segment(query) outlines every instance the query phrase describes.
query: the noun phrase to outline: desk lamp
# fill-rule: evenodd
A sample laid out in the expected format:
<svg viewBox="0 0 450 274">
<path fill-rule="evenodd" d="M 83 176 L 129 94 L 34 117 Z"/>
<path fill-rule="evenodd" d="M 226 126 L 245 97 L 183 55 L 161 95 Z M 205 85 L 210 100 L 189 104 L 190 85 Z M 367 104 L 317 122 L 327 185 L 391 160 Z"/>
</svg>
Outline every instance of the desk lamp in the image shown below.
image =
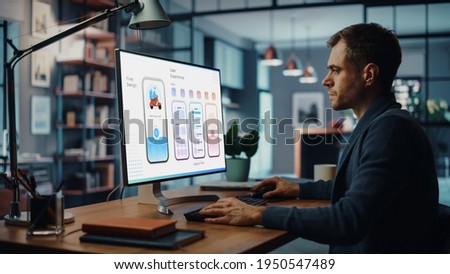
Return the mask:
<svg viewBox="0 0 450 274">
<path fill-rule="evenodd" d="M 9 128 L 10 170 L 11 174 L 8 182 L 13 190 L 13 197 L 10 206 L 9 214 L 4 217 L 7 224 L 20 224 L 24 222 L 21 218 L 19 182 L 18 175 L 17 150 L 16 131 L 14 76 L 14 67 L 22 58 L 28 55 L 68 36 L 115 15 L 121 10 L 125 10 L 128 13 L 133 13 L 128 27 L 132 29 L 153 29 L 168 26 L 171 22 L 161 6 L 158 0 L 119 0 L 116 7 L 104 11 L 91 18 L 84 21 L 70 28 L 36 44 L 24 50 L 19 50 L 12 44 L 12 40 L 7 39 L 7 43 L 13 48 L 14 52 L 13 56 L 5 65 L 5 69 L 7 77 L 8 110 Z"/>
</svg>

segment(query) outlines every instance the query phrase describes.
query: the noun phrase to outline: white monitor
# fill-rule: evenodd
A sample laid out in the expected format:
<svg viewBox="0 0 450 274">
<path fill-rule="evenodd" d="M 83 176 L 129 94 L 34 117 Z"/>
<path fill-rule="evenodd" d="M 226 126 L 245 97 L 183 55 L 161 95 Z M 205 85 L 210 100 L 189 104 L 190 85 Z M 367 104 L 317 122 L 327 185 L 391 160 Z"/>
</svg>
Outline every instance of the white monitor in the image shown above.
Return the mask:
<svg viewBox="0 0 450 274">
<path fill-rule="evenodd" d="M 223 131 L 223 120 L 221 96 L 220 71 L 216 69 L 165 59 L 144 54 L 120 49 L 115 50 L 116 75 L 121 129 L 121 154 L 123 179 L 126 186 L 142 184 L 158 184 L 153 186 L 155 194 L 160 201 L 161 211 L 169 211 L 167 206 L 176 202 L 163 197 L 160 191 L 160 182 L 168 180 L 226 171 Z M 217 196 L 212 197 L 198 196 L 216 201 Z"/>
</svg>

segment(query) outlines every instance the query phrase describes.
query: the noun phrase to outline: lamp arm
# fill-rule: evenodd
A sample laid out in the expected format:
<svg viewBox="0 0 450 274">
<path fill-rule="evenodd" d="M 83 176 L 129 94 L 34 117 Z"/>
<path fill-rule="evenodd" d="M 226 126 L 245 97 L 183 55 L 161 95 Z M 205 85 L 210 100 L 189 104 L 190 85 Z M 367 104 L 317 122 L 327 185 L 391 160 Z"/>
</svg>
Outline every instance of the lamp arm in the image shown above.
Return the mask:
<svg viewBox="0 0 450 274">
<path fill-rule="evenodd" d="M 15 218 L 21 216 L 19 201 L 20 203 L 20 195 L 19 184 L 17 175 L 18 171 L 17 154 L 16 124 L 15 93 L 14 68 L 17 63 L 23 58 L 33 52 L 41 49 L 68 36 L 115 15 L 121 10 L 126 9 L 127 12 L 139 10 L 141 6 L 138 0 L 135 0 L 121 6 L 120 5 L 111 9 L 107 9 L 101 13 L 49 38 L 38 43 L 24 50 L 20 50 L 15 47 L 9 38 L 6 42 L 13 48 L 14 52 L 13 56 L 5 65 L 5 69 L 7 77 L 8 110 L 9 134 L 10 165 L 11 175 L 10 183 L 13 189 L 13 197 L 9 214 L 9 217 Z"/>
</svg>

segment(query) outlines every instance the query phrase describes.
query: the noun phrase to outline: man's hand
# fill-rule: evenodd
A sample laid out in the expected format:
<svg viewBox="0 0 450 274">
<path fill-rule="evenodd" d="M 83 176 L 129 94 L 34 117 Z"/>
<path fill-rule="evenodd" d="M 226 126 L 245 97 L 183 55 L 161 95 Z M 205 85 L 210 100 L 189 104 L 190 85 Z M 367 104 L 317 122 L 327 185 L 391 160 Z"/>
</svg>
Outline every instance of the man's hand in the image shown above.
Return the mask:
<svg viewBox="0 0 450 274">
<path fill-rule="evenodd" d="M 263 181 L 257 185 L 252 188 L 252 192 L 256 192 L 264 186 L 271 185 L 275 185 L 276 189 L 268 192 L 263 195 L 263 198 L 272 198 L 277 197 L 292 198 L 296 199 L 299 195 L 299 185 L 285 180 L 280 178 L 281 177 L 273 177 Z"/>
<path fill-rule="evenodd" d="M 234 198 L 225 198 L 219 200 L 215 203 L 208 205 L 198 213 L 208 215 L 219 216 L 216 218 L 206 218 L 205 222 L 209 223 L 220 224 L 226 224 L 240 226 L 252 226 L 256 225 L 261 224 L 261 220 L 262 214 L 266 207 L 260 206 L 255 206 L 249 205 Z"/>
</svg>

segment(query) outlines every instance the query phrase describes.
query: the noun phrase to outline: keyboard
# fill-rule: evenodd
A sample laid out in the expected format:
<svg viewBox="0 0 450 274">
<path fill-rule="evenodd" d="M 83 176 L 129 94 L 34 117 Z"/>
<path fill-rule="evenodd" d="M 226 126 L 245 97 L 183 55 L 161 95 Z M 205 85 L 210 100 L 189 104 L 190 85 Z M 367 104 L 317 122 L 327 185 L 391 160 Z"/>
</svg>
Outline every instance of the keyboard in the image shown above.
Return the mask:
<svg viewBox="0 0 450 274">
<path fill-rule="evenodd" d="M 247 204 L 256 206 L 259 205 L 264 205 L 268 203 L 266 202 L 274 202 L 286 200 L 281 198 L 279 199 L 273 199 L 255 198 L 250 196 L 252 195 L 244 195 L 243 196 L 239 196 L 235 197 L 237 198 L 241 201 L 247 203 Z M 186 220 L 191 221 L 196 221 L 203 222 L 205 218 L 213 218 L 218 216 L 211 216 L 199 214 L 199 212 L 202 208 L 196 210 L 188 212 L 184 214 Z"/>
</svg>

